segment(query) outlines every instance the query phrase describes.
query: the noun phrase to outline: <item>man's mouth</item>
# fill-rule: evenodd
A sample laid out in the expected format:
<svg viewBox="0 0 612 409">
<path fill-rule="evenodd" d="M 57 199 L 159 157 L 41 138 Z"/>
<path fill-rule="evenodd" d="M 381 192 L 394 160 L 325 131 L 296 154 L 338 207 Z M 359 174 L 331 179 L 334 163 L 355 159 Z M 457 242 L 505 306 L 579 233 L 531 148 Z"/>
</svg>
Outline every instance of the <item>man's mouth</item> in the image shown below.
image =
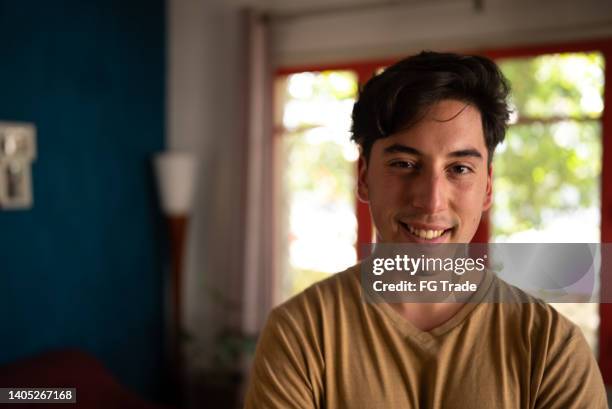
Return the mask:
<svg viewBox="0 0 612 409">
<path fill-rule="evenodd" d="M 406 223 L 400 222 L 400 224 L 406 232 L 418 239 L 422 240 L 426 240 L 437 241 L 450 233 L 454 228 L 434 227 L 427 228 L 419 226 L 414 226 Z"/>
</svg>

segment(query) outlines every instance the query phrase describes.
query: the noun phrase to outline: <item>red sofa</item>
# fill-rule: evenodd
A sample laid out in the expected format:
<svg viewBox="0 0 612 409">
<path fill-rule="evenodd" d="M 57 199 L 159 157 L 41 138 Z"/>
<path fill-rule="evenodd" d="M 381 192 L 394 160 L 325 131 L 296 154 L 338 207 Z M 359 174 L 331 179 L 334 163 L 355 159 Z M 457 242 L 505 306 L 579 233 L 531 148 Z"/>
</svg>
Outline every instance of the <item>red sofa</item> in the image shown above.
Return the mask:
<svg viewBox="0 0 612 409">
<path fill-rule="evenodd" d="M 149 402 L 126 389 L 116 381 L 105 367 L 94 357 L 82 351 L 73 349 L 54 351 L 8 364 L 0 367 L 0 387 L 40 388 L 47 387 L 67 387 L 76 388 L 77 403 L 30 403 L 0 404 L 1 409 L 7 408 L 24 409 L 28 408 L 85 409 L 170 409 L 163 406 Z"/>
</svg>

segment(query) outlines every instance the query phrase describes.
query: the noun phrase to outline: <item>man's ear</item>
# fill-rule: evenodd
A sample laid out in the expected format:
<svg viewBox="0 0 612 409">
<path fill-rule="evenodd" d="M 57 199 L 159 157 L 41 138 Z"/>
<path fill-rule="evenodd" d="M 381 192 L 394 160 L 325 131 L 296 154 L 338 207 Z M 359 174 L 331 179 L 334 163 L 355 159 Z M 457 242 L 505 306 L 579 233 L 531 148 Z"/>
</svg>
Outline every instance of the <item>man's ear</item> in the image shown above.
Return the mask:
<svg viewBox="0 0 612 409">
<path fill-rule="evenodd" d="M 485 196 L 483 206 L 483 211 L 485 211 L 489 210 L 492 204 L 492 190 L 493 170 L 493 166 L 489 164 L 487 174 L 487 182 Z"/>
<path fill-rule="evenodd" d="M 365 203 L 369 203 L 369 191 L 367 179 L 367 163 L 362 151 L 359 157 L 358 166 L 358 179 L 357 194 L 360 201 Z"/>
</svg>

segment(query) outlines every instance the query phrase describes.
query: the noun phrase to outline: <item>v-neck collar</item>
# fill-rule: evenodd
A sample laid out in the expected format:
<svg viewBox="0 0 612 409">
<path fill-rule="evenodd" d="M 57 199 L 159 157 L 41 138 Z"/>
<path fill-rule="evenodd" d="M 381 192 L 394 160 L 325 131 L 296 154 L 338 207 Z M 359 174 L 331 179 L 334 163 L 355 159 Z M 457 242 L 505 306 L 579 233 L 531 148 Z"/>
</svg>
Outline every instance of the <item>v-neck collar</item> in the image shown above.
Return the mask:
<svg viewBox="0 0 612 409">
<path fill-rule="evenodd" d="M 413 338 L 423 344 L 429 344 L 437 338 L 443 335 L 464 322 L 470 313 L 478 306 L 489 291 L 493 282 L 494 273 L 486 269 L 483 278 L 478 285 L 478 288 L 453 316 L 438 326 L 428 331 L 421 330 L 390 306 L 389 303 L 383 302 L 377 303 L 364 301 L 361 295 L 362 302 L 365 302 L 385 317 L 392 321 L 395 327 L 400 331 L 403 336 Z M 360 262 L 357 271 L 357 279 L 359 284 L 360 294 L 362 293 L 360 271 Z"/>
</svg>

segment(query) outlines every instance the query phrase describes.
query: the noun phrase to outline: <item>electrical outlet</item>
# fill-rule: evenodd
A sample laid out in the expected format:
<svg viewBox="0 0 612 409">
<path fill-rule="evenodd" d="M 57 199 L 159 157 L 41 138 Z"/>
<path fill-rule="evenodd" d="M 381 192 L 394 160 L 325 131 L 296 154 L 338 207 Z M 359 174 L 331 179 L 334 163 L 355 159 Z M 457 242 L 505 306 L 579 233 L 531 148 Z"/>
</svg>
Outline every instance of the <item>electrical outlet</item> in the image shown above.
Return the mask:
<svg viewBox="0 0 612 409">
<path fill-rule="evenodd" d="M 29 123 L 5 122 L 0 122 L 0 209 L 27 209 L 32 207 L 33 202 L 31 166 L 36 157 L 36 129 L 34 125 Z"/>
</svg>

